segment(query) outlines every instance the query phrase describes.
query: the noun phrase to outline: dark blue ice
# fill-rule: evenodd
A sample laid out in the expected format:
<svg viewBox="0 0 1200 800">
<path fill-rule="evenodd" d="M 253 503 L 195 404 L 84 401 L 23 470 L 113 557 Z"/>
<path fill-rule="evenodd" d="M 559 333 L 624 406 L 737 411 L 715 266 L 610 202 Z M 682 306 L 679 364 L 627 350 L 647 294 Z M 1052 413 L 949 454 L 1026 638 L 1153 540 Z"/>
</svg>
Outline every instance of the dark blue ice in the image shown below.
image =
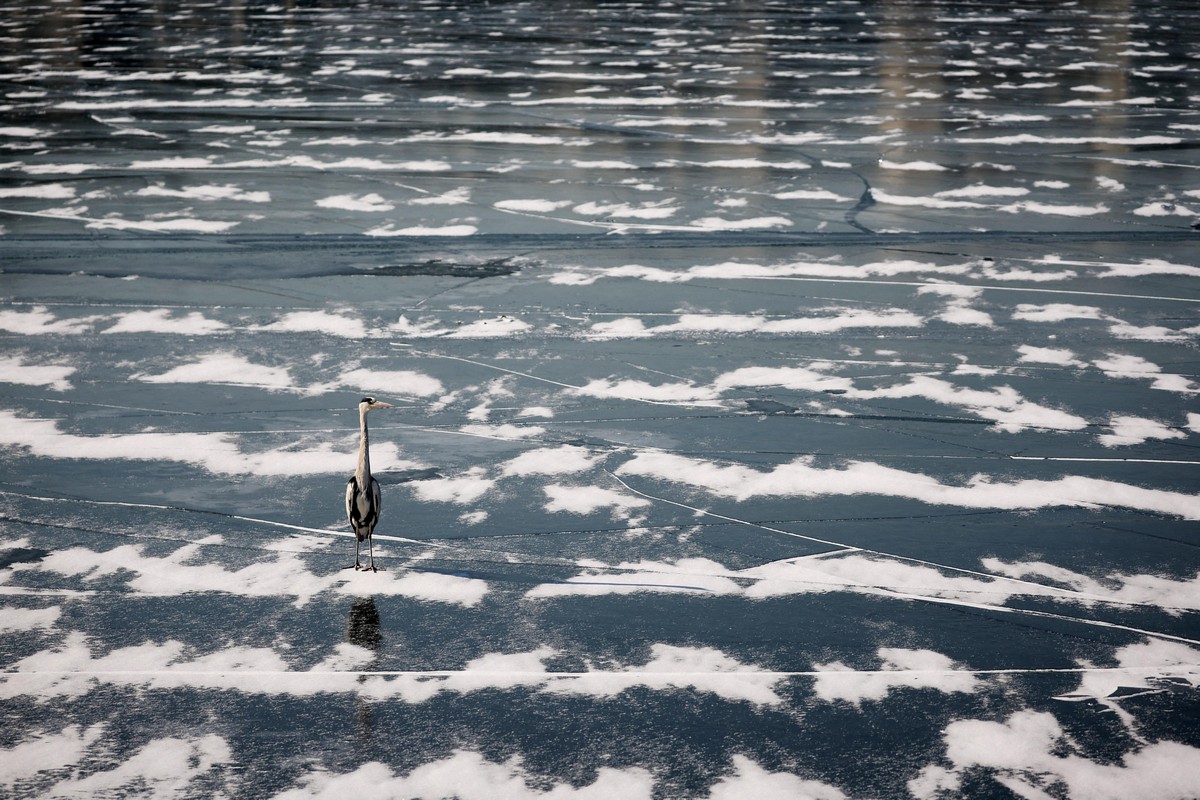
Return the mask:
<svg viewBox="0 0 1200 800">
<path fill-rule="evenodd" d="M 1200 11 L 1183 0 L 1038 4 L 871 2 L 152 3 L 7 3 L 0 30 L 0 797 L 921 798 L 1192 798 L 1200 796 L 1200 562 L 1197 558 L 1200 292 Z M 342 492 L 356 462 L 359 400 L 366 393 L 396 405 L 371 414 L 371 463 L 384 503 L 374 542 L 380 573 L 356 572 Z"/>
</svg>

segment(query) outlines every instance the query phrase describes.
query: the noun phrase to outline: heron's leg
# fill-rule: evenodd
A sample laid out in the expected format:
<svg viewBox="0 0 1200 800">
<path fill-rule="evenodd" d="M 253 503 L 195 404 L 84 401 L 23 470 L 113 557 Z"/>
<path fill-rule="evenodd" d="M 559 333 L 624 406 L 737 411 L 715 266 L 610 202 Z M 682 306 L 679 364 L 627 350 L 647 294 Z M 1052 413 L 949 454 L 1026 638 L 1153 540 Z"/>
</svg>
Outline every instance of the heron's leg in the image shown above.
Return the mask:
<svg viewBox="0 0 1200 800">
<path fill-rule="evenodd" d="M 374 563 L 373 550 L 373 536 L 368 535 L 368 539 L 370 556 L 371 569 L 374 573 L 378 571 Z"/>
<path fill-rule="evenodd" d="M 356 551 L 355 562 L 353 566 L 356 571 L 361 568 L 359 555 L 360 547 L 360 542 L 356 535 Z"/>
</svg>

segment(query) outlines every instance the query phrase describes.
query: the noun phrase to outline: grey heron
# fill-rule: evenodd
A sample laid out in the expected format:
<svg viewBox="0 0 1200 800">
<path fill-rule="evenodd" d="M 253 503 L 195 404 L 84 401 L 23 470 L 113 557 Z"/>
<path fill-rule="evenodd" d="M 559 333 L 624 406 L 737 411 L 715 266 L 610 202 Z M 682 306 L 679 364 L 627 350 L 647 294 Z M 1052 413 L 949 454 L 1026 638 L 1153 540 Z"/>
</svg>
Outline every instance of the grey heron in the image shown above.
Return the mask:
<svg viewBox="0 0 1200 800">
<path fill-rule="evenodd" d="M 348 480 L 345 497 L 347 515 L 356 537 L 356 548 L 355 569 L 366 569 L 360 565 L 359 554 L 361 543 L 366 539 L 370 550 L 370 570 L 377 571 L 373 558 L 372 532 L 378 522 L 381 509 L 381 495 L 379 485 L 372 475 L 370 468 L 367 415 L 372 409 L 393 407 L 388 403 L 378 401 L 372 397 L 364 397 L 358 405 L 360 422 L 360 442 L 357 468 L 354 475 Z"/>
</svg>

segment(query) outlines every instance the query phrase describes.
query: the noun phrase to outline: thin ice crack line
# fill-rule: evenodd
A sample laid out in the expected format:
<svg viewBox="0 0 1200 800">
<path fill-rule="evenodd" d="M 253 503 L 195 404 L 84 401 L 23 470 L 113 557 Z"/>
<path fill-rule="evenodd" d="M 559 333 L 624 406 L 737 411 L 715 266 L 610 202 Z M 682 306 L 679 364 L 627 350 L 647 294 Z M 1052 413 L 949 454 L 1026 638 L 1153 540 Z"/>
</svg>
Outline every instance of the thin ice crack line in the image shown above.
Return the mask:
<svg viewBox="0 0 1200 800">
<path fill-rule="evenodd" d="M 1200 460 L 1191 460 L 1115 457 L 1020 456 L 995 452 L 986 458 L 990 460 L 1015 460 L 1105 463 L 1140 463 L 1200 466 Z M 793 413 L 778 416 L 828 418 L 840 421 L 861 420 L 889 420 L 963 424 L 993 425 L 991 420 L 951 417 L 896 417 L 868 414 L 839 415 L 808 412 Z M 533 445 L 540 444 L 537 440 L 488 434 L 477 431 L 450 430 L 445 427 L 395 423 L 381 426 L 379 430 L 410 430 Z M 202 434 L 248 436 L 286 434 L 349 434 L 345 428 L 247 429 L 199 429 L 188 432 Z M 630 421 L 688 419 L 702 418 L 694 415 L 672 417 L 612 418 L 567 420 L 535 419 L 515 420 L 506 424 L 522 427 L 537 427 L 546 425 L 605 424 Z M 210 416 L 206 413 L 48 399 L 44 402 L 91 406 L 169 415 Z M 980 459 L 984 456 L 902 454 L 891 458 L 952 459 Z M 836 455 L 826 453 L 791 451 L 730 451 L 721 451 L 730 454 L 757 454 Z M 727 419 L 764 416 L 759 411 L 703 415 L 708 419 Z M 692 407 L 687 404 L 676 404 L 630 397 L 622 398 L 675 407 Z M 131 437 L 157 435 L 156 432 L 132 431 L 116 435 Z M 1030 429 L 1055 431 L 1067 429 L 1030 425 Z M 113 434 L 76 434 L 83 437 L 104 438 Z M 620 450 L 629 445 L 607 444 L 608 449 Z M 1106 427 L 1106 423 L 1094 422 L 1087 425 L 1093 428 Z M 680 453 L 713 451 L 671 450 Z M 1174 430 L 1190 430 L 1182 426 L 1169 426 Z M 255 384 L 209 384 L 251 386 Z M 418 408 L 414 403 L 403 408 Z M 835 455 L 858 458 L 864 456 Z M 466 423 L 486 425 L 490 423 Z"/>
<path fill-rule="evenodd" d="M 1011 455 L 1006 458 L 1012 460 L 1038 461 L 1084 462 L 1091 463 L 1141 463 L 1200 466 L 1200 461 L 1139 458 L 1121 458 L 1075 457 L 1041 456 L 1027 456 Z"/>
<path fill-rule="evenodd" d="M 1200 645 L 1200 640 L 1126 625 L 1099 620 L 1035 610 L 976 603 L 948 598 L 913 594 L 887 589 L 880 589 L 880 593 L 886 596 L 898 597 L 938 604 L 1001 613 L 1031 616 L 1125 631 L 1155 638 L 1170 640 L 1192 645 Z M 1114 601 L 1120 604 L 1131 605 L 1146 605 L 1144 604 L 1124 603 L 1120 601 Z M 1104 600 L 1100 602 L 1114 602 Z"/>
<path fill-rule="evenodd" d="M 512 551 L 481 548 L 469 548 L 462 545 L 444 544 L 434 540 L 417 540 L 431 546 L 455 551 L 460 554 L 460 558 L 448 560 L 452 563 L 459 561 L 482 563 L 520 564 L 539 566 L 559 566 L 580 568 L 579 562 L 570 559 L 543 557 L 539 559 L 530 559 Z M 653 574 L 668 576 L 686 575 L 692 577 L 727 578 L 753 583 L 759 580 L 756 576 L 721 573 L 691 571 L 684 573 L 673 571 L 649 569 L 637 566 L 605 565 L 601 567 L 593 566 L 588 568 L 608 573 Z M 500 536 L 466 537 L 456 537 L 465 539 L 482 538 L 508 538 L 533 536 L 586 534 L 624 530 L 615 528 L 598 530 L 566 530 L 523 532 L 504 534 Z M 226 542 L 220 543 L 202 543 L 194 540 L 159 537 L 148 537 L 156 540 L 177 542 L 185 545 L 200 544 L 207 546 L 238 547 L 242 549 L 256 549 L 279 553 L 303 554 L 308 551 L 283 550 L 276 548 L 266 548 L 243 545 L 232 545 Z M 84 498 L 48 498 L 8 491 L 0 490 L 0 494 L 6 494 L 27 499 L 74 503 L 93 504 L 115 503 L 115 501 L 97 501 Z M 207 514 L 225 516 L 224 512 L 173 506 L 163 506 L 126 502 L 119 505 L 149 508 L 185 513 Z M 847 546 L 839 549 L 800 556 L 782 560 L 793 561 L 822 558 L 861 550 L 853 546 Z M 788 582 L 836 587 L 845 585 L 843 581 L 832 579 L 828 581 L 818 581 L 810 579 L 801 580 L 792 578 Z M 41 522 L 13 517 L 0 517 L 0 521 L 7 521 L 28 524 L 50 525 L 50 523 Z M 610 585 L 606 582 L 578 580 L 579 575 L 567 580 L 547 582 L 565 584 L 592 583 Z M 309 529 L 304 530 L 338 536 L 348 537 L 349 533 L 331 529 Z M 72 529 L 117 536 L 128 536 L 128 534 L 66 526 Z M 704 587 L 684 587 L 661 584 L 639 584 L 647 586 L 661 586 L 665 588 L 686 588 L 701 591 L 712 591 Z M 503 561 L 496 562 L 474 557 L 481 554 L 507 558 Z M 240 519 L 282 525 L 286 524 L 246 517 Z M 963 590 L 969 593 L 982 595 L 994 593 L 984 590 Z M 738 524 L 746 524 L 766 528 L 765 524 L 751 521 L 742 521 Z M 379 539 L 412 541 L 380 534 Z M 872 519 L 910 519 L 913 517 L 881 517 Z M 796 520 L 796 522 L 826 522 L 831 520 Z M 956 513 L 941 515 L 932 515 L 937 517 L 948 516 L 961 516 Z M 509 559 L 520 556 L 524 559 L 514 562 Z M 657 527 L 681 527 L 675 524 Z M 423 559 L 415 563 L 420 563 L 430 559 Z M 4 592 L 4 587 L 0 587 L 0 594 Z M 986 512 L 966 512 L 973 514 Z M 1108 601 L 1119 604 L 1121 601 Z"/>
<path fill-rule="evenodd" d="M 0 596 L 53 596 L 76 597 L 89 597 L 98 594 L 98 590 L 49 589 L 11 586 L 0 586 Z"/>
<path fill-rule="evenodd" d="M 425 357 L 447 359 L 469 364 L 569 389 L 579 393 L 584 387 L 554 380 L 519 371 L 506 368 L 467 358 L 413 349 L 412 352 Z M 697 407 L 697 403 L 684 403 L 652 400 L 650 399 L 630 396 L 619 398 L 628 400 L 661 406 L 680 407 Z M 404 343 L 392 342 L 393 347 L 411 347 Z"/>
<path fill-rule="evenodd" d="M 532 374 L 502 367 L 477 360 L 413 349 L 413 353 L 427 357 L 453 360 L 573 390 L 576 394 L 582 392 L 584 387 L 537 376 Z M 632 401 L 655 405 L 682 408 L 695 408 L 706 407 L 706 402 L 681 402 L 659 401 L 632 395 L 617 398 Z M 940 417 L 939 420 L 954 419 L 965 424 L 992 425 L 996 422 L 985 419 L 963 419 Z M 828 414 L 810 414 L 806 416 L 831 416 L 840 419 L 872 418 L 876 415 L 867 415 L 857 414 L 846 417 Z M 1040 430 L 1066 430 L 1059 428 L 1032 425 L 1028 427 Z M 392 347 L 412 347 L 406 343 L 392 342 Z M 1100 422 L 1089 422 L 1089 426 L 1098 427 L 1105 425 Z"/>
<path fill-rule="evenodd" d="M 1200 303 L 1200 298 L 1183 298 L 1179 297 L 1099 292 L 1079 290 L 1055 289 L 1036 287 L 999 286 L 986 284 L 956 283 L 949 284 L 914 281 L 892 281 L 794 276 L 745 276 L 743 280 L 778 280 L 796 282 L 835 283 L 921 287 L 934 286 L 942 287 L 951 286 L 995 291 L 1024 292 L 1129 299 L 1175 301 L 1189 303 Z"/>
<path fill-rule="evenodd" d="M 1075 590 L 1062 589 L 1007 576 L 968 569 L 871 549 L 797 533 L 706 510 L 644 492 L 631 486 L 610 470 L 604 472 L 631 492 L 645 498 L 680 507 L 704 515 L 786 536 L 838 548 L 838 553 L 860 552 L 961 573 L 995 581 L 1004 581 L 1038 589 L 1040 594 L 1050 590 L 1065 597 L 1073 597 L 1100 602 L 1161 608 L 1158 604 L 1120 601 Z M 116 500 L 97 500 L 74 498 L 57 498 L 0 490 L 0 494 L 55 503 L 79 503 L 106 506 L 132 507 L 165 511 L 202 513 L 292 530 L 304 531 L 308 533 L 349 537 L 348 531 L 314 528 L 225 512 L 159 504 L 147 504 Z M 464 549 L 434 541 L 408 539 L 408 537 L 379 534 L 379 540 L 400 542 L 443 549 Z M 882 589 L 858 582 L 853 582 L 864 588 Z"/>
<path fill-rule="evenodd" d="M 606 470 L 610 476 L 628 490 L 642 497 L 688 509 L 694 512 L 789 536 L 840 548 L 842 552 L 860 552 L 934 568 L 942 569 L 996 581 L 1004 581 L 1036 589 L 1038 596 L 1056 592 L 1059 598 L 1068 598 L 1120 605 L 1163 609 L 1161 605 L 1131 601 L 1118 600 L 1069 589 L 1054 587 L 1005 575 L 989 573 L 851 545 L 796 533 L 724 515 L 647 493 L 634 488 L 610 471 Z M 1148 635 L 1163 636 L 1189 642 L 1193 640 L 1118 625 L 1080 618 L 999 606 L 982 605 L 931 596 L 910 594 L 901 591 L 875 586 L 851 579 L 845 579 L 864 589 L 875 590 L 891 595 L 942 603 L 957 604 L 1008 612 L 1029 613 L 1138 631 Z M 813 554 L 814 560 L 829 554 Z"/>
<path fill-rule="evenodd" d="M 0 672 L 4 680 L 22 677 L 55 676 L 277 676 L 327 678 L 332 676 L 405 677 L 449 678 L 461 676 L 534 677 L 547 680 L 604 677 L 696 677 L 765 678 L 817 677 L 837 675 L 870 676 L 919 676 L 1046 674 L 1110 674 L 1177 672 L 1185 668 L 1200 670 L 1200 663 L 1178 663 L 1174 664 L 1110 667 L 942 669 L 806 670 L 675 670 L 669 671 L 647 670 L 545 671 L 533 670 L 255 670 L 245 669 L 207 670 L 165 668 L 156 670 L 61 670 L 43 669 Z"/>
<path fill-rule="evenodd" d="M 107 227 L 106 223 L 117 223 L 123 228 L 151 232 L 155 232 L 159 230 L 152 224 L 144 221 L 140 222 L 123 218 L 118 220 L 72 215 L 55 214 L 43 212 L 33 212 L 10 209 L 0 208 L 0 214 L 5 214 L 30 217 L 54 219 L 59 221 L 88 223 L 89 225 L 98 224 L 102 227 Z M 184 218 L 177 219 L 201 221 L 209 221 L 198 218 Z M 194 233 L 197 231 L 189 231 L 186 233 Z M 223 220 L 220 224 L 226 224 Z"/>
<path fill-rule="evenodd" d="M 868 593 L 939 604 L 1005 613 L 1024 614 L 1135 632 L 1143 635 L 1200 645 L 1198 640 L 1101 621 L 1044 612 L 902 592 L 884 587 L 874 586 L 849 578 L 840 578 L 839 586 L 851 584 Z M 1004 576 L 975 572 L 961 568 L 935 564 L 904 556 L 894 555 L 847 545 L 842 545 L 718 514 L 640 492 L 613 475 L 614 479 L 636 494 L 719 518 L 786 535 L 835 545 L 841 548 L 833 553 L 811 554 L 811 559 L 816 560 L 823 556 L 852 552 L 868 552 L 890 558 L 912 561 L 998 580 L 1007 580 L 1047 590 L 1066 592 L 1066 596 L 1090 597 L 1082 593 L 1059 589 Z M 0 493 L 51 502 L 71 502 L 211 514 L 309 532 L 349 537 L 349 533 L 325 529 L 316 529 L 237 515 L 181 507 L 116 501 L 100 501 L 66 498 L 42 497 L 0 490 Z M 452 545 L 380 535 L 381 539 L 427 545 L 435 548 L 463 550 Z M 1163 607 L 1104 598 L 1094 598 L 1101 603 L 1120 605 L 1146 605 L 1158 609 Z M 784 579 L 791 583 L 813 584 L 818 582 L 789 579 Z M 504 551 L 486 551 L 503 555 Z M 680 573 L 662 573 L 676 575 Z"/>
<path fill-rule="evenodd" d="M 986 455 L 906 454 L 887 455 L 869 454 L 873 458 L 944 460 L 1011 460 L 1110 463 L 1140 463 L 1200 466 L 1200 460 L 1183 460 L 1125 457 L 1022 456 L 988 451 Z M 751 418 L 765 416 L 761 412 L 739 411 L 726 414 L 642 417 L 620 417 L 589 419 L 517 419 L 505 424 L 534 427 L 670 420 L 719 419 Z M 992 425 L 991 420 L 951 417 L 886 417 L 882 415 L 852 414 L 847 416 L 806 412 L 802 416 L 846 420 L 889 420 Z M 867 458 L 867 455 L 812 451 L 744 450 L 656 450 L 686 454 L 701 454 L 722 453 L 732 455 L 760 455 L 764 454 L 822 456 L 832 456 L 855 459 Z M 381 429 L 410 430 L 451 435 L 471 436 L 537 445 L 540 441 L 513 437 L 491 436 L 476 432 L 448 430 L 438 426 L 422 426 L 400 423 L 382 426 Z M 298 429 L 292 430 L 229 431 L 212 430 L 207 433 L 251 434 L 260 433 L 342 433 L 345 429 Z M 628 449 L 629 445 L 607 443 L 601 446 L 614 451 Z M 1028 426 L 1038 430 L 1065 430 L 1041 426 Z M 1091 428 L 1107 427 L 1104 423 L 1088 423 Z M 1170 426 L 1177 430 L 1187 430 L 1186 426 Z M 801 416 L 793 412 L 785 416 Z"/>
<path fill-rule="evenodd" d="M 1070 596 L 1092 597 L 1083 593 L 1044 585 L 1011 577 L 976 571 L 961 567 L 956 567 L 906 556 L 850 545 L 840 542 L 813 537 L 717 513 L 647 493 L 634 488 L 610 471 L 606 470 L 611 477 L 631 492 L 652 500 L 666 503 L 688 509 L 694 512 L 757 528 L 838 548 L 848 552 L 861 552 L 967 574 L 992 580 L 1005 580 L 1030 587 L 1035 587 L 1042 591 L 1048 590 L 1062 592 Z M 1097 601 L 1105 598 L 1095 597 Z M 863 587 L 869 585 L 860 583 Z"/>
<path fill-rule="evenodd" d="M 430 541 L 429 546 L 455 551 L 461 555 L 456 559 L 443 559 L 449 563 L 490 563 L 509 565 L 568 567 L 577 569 L 581 566 L 576 560 L 548 557 L 511 561 L 519 555 L 511 551 L 473 548 Z M 180 512 L 231 516 L 224 513 L 191 508 L 69 498 L 47 498 L 11 492 L 0 493 L 36 500 L 150 508 Z M 599 577 L 597 571 L 616 574 L 678 576 L 716 578 L 731 577 L 725 574 L 689 571 L 684 573 L 631 566 L 606 565 L 592 568 L 592 576 Z M 710 592 L 706 587 L 671 584 L 643 583 L 635 584 L 610 581 L 585 581 L 576 576 L 565 580 L 548 580 L 543 583 L 570 585 L 596 585 L 635 586 Z M 132 537 L 176 542 L 186 546 L 191 545 L 231 547 L 304 555 L 307 551 L 299 551 L 236 545 L 227 542 L 207 543 L 192 540 L 157 537 Z M 0 585 L 0 594 L 33 592 L 95 594 L 93 590 L 44 590 Z M 835 580 L 825 582 L 809 580 L 799 581 L 793 578 L 792 582 L 835 587 L 845 585 Z M 11 517 L 0 517 L 0 522 L 5 521 L 49 526 L 52 524 Z M 442 560 L 418 557 L 409 561 L 407 568 L 417 570 L 419 564 Z M 514 536 L 587 533 L 591 531 L 551 531 L 532 534 L 510 534 Z M 349 533 L 326 529 L 302 529 L 316 532 L 348 537 Z M 734 575 L 733 578 L 746 582 L 757 582 L 755 577 Z M 85 529 L 89 532 L 118 536 L 128 535 L 90 529 Z M 843 551 L 828 551 L 801 558 L 833 555 Z M 379 535 L 379 539 L 409 541 L 390 536 Z M 470 557 L 479 555 L 496 556 L 505 560 Z M 74 530 L 85 530 L 72 526 L 67 526 Z M 270 524 L 268 520 L 253 520 Z M 245 521 L 253 518 L 239 517 Z M 976 594 L 987 594 L 981 590 Z"/>
<path fill-rule="evenodd" d="M 1047 261 L 1043 259 L 1006 256 L 1006 260 L 1049 267 L 1068 266 L 1103 268 L 1109 268 L 1127 266 L 1141 266 L 1138 264 L 1132 264 L 1108 261 L 1089 261 L 1074 259 L 1063 259 L 1052 261 Z M 1111 275 L 1102 273 L 1099 277 L 1114 277 Z M 1167 275 L 1172 273 L 1158 273 L 1162 275 Z"/>
<path fill-rule="evenodd" d="M 345 537 L 354 536 L 352 532 L 329 529 L 321 529 L 218 511 L 160 504 L 139 503 L 124 501 L 106 501 L 82 498 L 58 497 L 34 495 L 4 490 L 0 490 L 0 495 L 13 496 L 46 502 L 69 503 L 77 503 L 93 505 L 160 510 L 182 513 L 194 513 L 205 514 L 303 532 Z M 433 541 L 427 541 L 374 533 L 372 538 L 438 548 L 453 549 L 453 546 Z M 194 545 L 198 542 L 187 542 Z"/>
<path fill-rule="evenodd" d="M 199 412 L 188 411 L 173 409 L 160 409 L 82 401 L 77 401 L 55 398 L 37 397 L 38 402 L 73 405 L 129 411 L 136 411 L 170 416 L 174 415 L 191 416 L 207 416 Z"/>
<path fill-rule="evenodd" d="M 105 501 L 81 498 L 40 496 L 0 489 L 0 494 L 45 502 L 69 503 L 151 509 L 182 513 L 190 513 L 210 515 L 304 532 L 348 538 L 355 535 L 351 532 L 333 529 L 319 529 L 218 511 L 177 506 L 119 501 Z M 526 556 L 511 551 L 469 547 L 444 543 L 435 539 L 424 540 L 374 533 L 372 539 L 425 546 L 436 549 L 453 551 L 460 555 L 457 561 L 477 562 L 483 559 L 466 557 L 481 554 L 500 557 L 521 558 Z M 516 561 L 520 564 L 556 566 L 578 568 L 579 564 L 575 560 L 544 558 L 537 560 Z M 169 539 L 185 545 L 213 546 L 218 543 L 206 543 L 183 539 Z M 410 560 L 408 568 L 415 570 L 422 559 Z M 270 550 L 270 552 L 303 554 L 304 551 Z M 631 571 L 614 565 L 609 570 L 618 572 Z M 555 531 L 551 533 L 577 533 L 574 531 Z M 515 563 L 510 561 L 493 562 L 484 563 Z M 6 588 L 0 585 L 0 595 Z M 513 534 L 519 537 L 530 534 Z M 15 520 L 28 524 L 27 520 Z M 221 542 L 220 546 L 232 546 Z M 534 535 L 545 535 L 544 531 Z"/>
<path fill-rule="evenodd" d="M 634 488 L 627 483 L 610 470 L 605 469 L 606 473 L 630 492 L 651 500 L 665 503 L 686 509 L 701 514 L 731 522 L 761 529 L 775 533 L 850 551 L 867 552 L 876 552 L 843 543 L 819 538 L 780 529 L 762 524 L 720 514 L 644 492 Z"/>
<path fill-rule="evenodd" d="M 6 300 L 6 305 L 25 307 L 38 307 L 99 309 L 103 308 L 140 310 L 144 309 L 203 310 L 212 311 L 215 307 L 211 304 L 163 301 L 164 302 L 112 301 L 84 300 L 61 301 L 57 300 Z M 316 311 L 322 309 L 323 305 L 304 307 L 277 305 L 270 306 L 227 303 L 222 303 L 218 308 L 227 310 L 274 311 Z"/>
<path fill-rule="evenodd" d="M 677 578 L 681 576 L 735 579 L 740 582 L 757 583 L 760 579 L 755 576 L 691 571 L 684 573 L 631 566 L 606 565 L 591 569 L 606 573 L 638 575 L 645 574 Z M 544 583 L 567 585 L 607 585 L 627 587 L 632 586 L 661 589 L 712 592 L 710 588 L 677 584 L 643 583 L 632 584 L 627 582 L 581 580 L 577 577 L 564 580 L 549 580 Z M 826 586 L 832 589 L 844 588 L 848 582 L 857 586 L 865 592 L 887 597 L 896 596 L 897 591 L 881 586 L 874 586 L 853 580 L 832 578 L 826 582 L 811 579 L 781 578 L 784 582 L 815 586 Z M 578 563 L 570 560 L 549 558 L 514 562 L 507 560 L 490 562 L 486 559 L 472 558 L 456 558 L 451 562 L 518 564 L 536 566 L 580 567 Z M 92 595 L 96 591 L 74 590 L 39 590 L 0 586 L 0 596 L 8 594 L 35 594 Z M 498 556 L 514 556 L 510 551 L 480 550 L 430 543 L 434 547 L 456 550 L 460 553 L 471 554 L 480 553 Z M 858 550 L 852 546 L 838 550 L 817 553 L 786 560 L 795 561 L 810 559 L 815 560 Z M 426 563 L 430 559 L 416 559 L 408 564 L 406 568 L 421 571 L 417 564 Z M 964 590 L 960 593 L 983 595 L 994 593 L 984 590 Z M 979 609 L 1011 610 L 999 606 L 980 604 Z M 1131 605 L 1125 601 L 1105 600 L 1108 604 Z M 302 551 L 273 550 L 272 552 L 302 554 Z M 915 599 L 931 600 L 933 596 L 913 595 Z M 200 543 L 184 540 L 174 540 L 186 545 Z M 216 513 L 187 509 L 175 509 L 200 513 Z M 336 531 L 327 531 L 336 535 L 349 536 Z M 1184 612 L 1191 609 L 1175 609 Z M 592 575 L 598 577 L 598 573 L 593 571 Z M 395 537 L 379 537 L 391 539 Z"/>
</svg>

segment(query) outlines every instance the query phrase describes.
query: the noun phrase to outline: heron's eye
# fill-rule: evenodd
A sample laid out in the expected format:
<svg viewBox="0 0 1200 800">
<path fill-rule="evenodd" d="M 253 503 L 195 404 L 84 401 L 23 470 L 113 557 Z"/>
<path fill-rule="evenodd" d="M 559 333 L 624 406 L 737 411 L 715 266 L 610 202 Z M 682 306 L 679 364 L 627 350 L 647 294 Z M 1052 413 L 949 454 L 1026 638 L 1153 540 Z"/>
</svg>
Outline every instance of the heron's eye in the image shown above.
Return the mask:
<svg viewBox="0 0 1200 800">
<path fill-rule="evenodd" d="M 375 402 L 375 398 L 371 397 L 364 397 L 361 401 L 361 402 L 369 404 L 374 404 Z"/>
</svg>

